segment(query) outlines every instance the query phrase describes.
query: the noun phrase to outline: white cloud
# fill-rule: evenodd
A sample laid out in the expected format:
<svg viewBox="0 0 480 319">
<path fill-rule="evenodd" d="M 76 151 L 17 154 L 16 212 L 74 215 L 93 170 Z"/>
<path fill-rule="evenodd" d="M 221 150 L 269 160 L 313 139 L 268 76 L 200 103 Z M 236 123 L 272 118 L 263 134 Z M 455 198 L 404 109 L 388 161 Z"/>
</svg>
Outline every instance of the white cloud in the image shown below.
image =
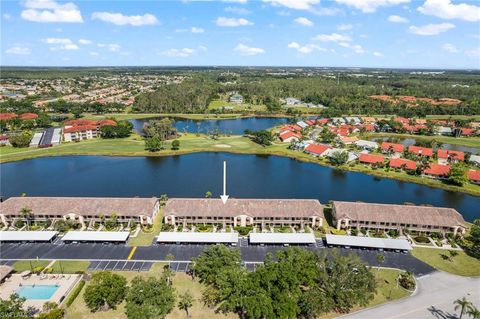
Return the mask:
<svg viewBox="0 0 480 319">
<path fill-rule="evenodd" d="M 446 43 L 442 45 L 442 50 L 450 53 L 456 53 L 460 51 L 456 48 L 456 46 L 455 45 L 448 43 Z"/>
<path fill-rule="evenodd" d="M 445 19 L 457 19 L 474 22 L 476 21 L 480 21 L 480 6 L 471 5 L 466 3 L 453 4 L 450 0 L 426 0 L 423 5 L 417 8 L 418 11 L 426 15 L 430 15 Z M 473 4 L 476 1 L 472 1 Z"/>
<path fill-rule="evenodd" d="M 191 48 L 183 48 L 181 49 L 170 49 L 162 52 L 161 54 L 170 57 L 188 57 L 196 53 L 196 50 Z"/>
<path fill-rule="evenodd" d="M 5 51 L 7 54 L 20 55 L 29 55 L 31 52 L 30 48 L 26 47 L 18 46 L 14 46 L 9 48 Z"/>
<path fill-rule="evenodd" d="M 337 29 L 341 31 L 346 31 L 351 29 L 354 27 L 350 24 L 341 24 L 337 26 Z"/>
<path fill-rule="evenodd" d="M 63 50 L 78 50 L 79 48 L 77 44 L 73 43 L 71 39 L 67 38 L 45 38 L 40 40 L 46 44 L 55 45 L 50 47 L 51 52 L 52 51 Z"/>
<path fill-rule="evenodd" d="M 234 49 L 235 52 L 237 52 L 242 55 L 247 56 L 252 56 L 265 53 L 265 50 L 261 48 L 251 47 L 241 43 L 239 43 Z"/>
<path fill-rule="evenodd" d="M 254 24 L 250 21 L 246 19 L 242 18 L 232 18 L 222 17 L 218 17 L 215 22 L 218 26 L 225 27 L 234 27 L 252 25 Z"/>
<path fill-rule="evenodd" d="M 388 21 L 390 22 L 397 23 L 408 23 L 409 21 L 409 20 L 403 17 L 396 15 L 391 15 L 388 17 Z"/>
<path fill-rule="evenodd" d="M 90 52 L 89 51 L 89 55 L 93 56 L 97 56 L 100 54 L 97 52 L 92 52 L 94 51 Z"/>
<path fill-rule="evenodd" d="M 239 7 L 235 7 L 229 6 L 229 7 L 224 8 L 225 12 L 234 13 L 232 14 L 246 15 L 251 13 L 252 12 L 247 9 Z"/>
<path fill-rule="evenodd" d="M 307 10 L 312 9 L 312 6 L 317 4 L 321 1 L 319 0 L 263 0 L 263 2 L 269 3 L 273 5 L 274 6 L 283 6 L 291 9 L 302 10 Z"/>
<path fill-rule="evenodd" d="M 97 46 L 101 48 L 106 48 L 108 51 L 115 52 L 119 51 L 121 47 L 119 44 L 117 44 L 111 43 L 113 44 L 98 43 Z"/>
<path fill-rule="evenodd" d="M 288 44 L 288 48 L 296 49 L 300 54 L 308 54 L 316 50 L 324 52 L 328 50 L 326 49 L 314 44 L 307 44 L 303 46 L 302 46 L 296 42 L 290 42 L 292 43 Z"/>
<path fill-rule="evenodd" d="M 430 24 L 422 26 L 410 26 L 409 29 L 410 32 L 418 35 L 425 36 L 431 36 L 440 34 L 456 27 L 454 25 L 450 23 L 441 23 L 439 24 Z"/>
<path fill-rule="evenodd" d="M 126 25 L 137 26 L 150 25 L 154 25 L 159 23 L 158 19 L 153 15 L 148 13 L 143 15 L 138 15 L 126 16 L 121 13 L 101 12 L 94 12 L 92 15 L 92 19 L 97 19 L 106 22 L 121 26 Z"/>
<path fill-rule="evenodd" d="M 5 20 L 11 20 L 12 16 L 10 14 L 6 13 L 5 13 L 2 15 Z"/>
<path fill-rule="evenodd" d="M 465 54 L 470 57 L 480 57 L 480 47 L 475 49 L 465 51 Z"/>
<path fill-rule="evenodd" d="M 294 21 L 298 24 L 305 26 L 312 26 L 315 24 L 312 21 L 304 17 L 298 17 L 300 18 L 296 18 Z"/>
<path fill-rule="evenodd" d="M 346 5 L 346 6 L 355 8 L 365 13 L 371 13 L 376 11 L 378 7 L 387 6 L 392 6 L 404 3 L 409 3 L 411 0 L 336 0 L 337 3 Z"/>
<path fill-rule="evenodd" d="M 21 17 L 25 20 L 35 22 L 49 23 L 54 22 L 77 23 L 82 23 L 83 19 L 80 11 L 75 4 L 70 2 L 68 3 L 60 4 L 52 0 L 26 0 L 23 4 L 26 9 L 22 10 Z"/>
<path fill-rule="evenodd" d="M 376 51 L 372 53 L 374 54 L 373 55 L 377 57 L 383 57 L 383 54 L 377 51 Z"/>
<path fill-rule="evenodd" d="M 247 2 L 247 0 L 222 0 L 222 2 L 233 3 L 246 4 Z"/>
<path fill-rule="evenodd" d="M 351 38 L 349 36 L 336 33 L 331 33 L 333 34 L 320 34 L 314 37 L 313 39 L 318 41 L 327 42 L 347 42 L 351 41 Z"/>
<path fill-rule="evenodd" d="M 78 42 L 83 45 L 93 44 L 92 43 L 92 41 L 90 40 L 84 39 L 80 39 Z"/>
<path fill-rule="evenodd" d="M 193 33 L 203 33 L 205 30 L 203 28 L 195 27 L 191 27 L 190 31 Z"/>
</svg>

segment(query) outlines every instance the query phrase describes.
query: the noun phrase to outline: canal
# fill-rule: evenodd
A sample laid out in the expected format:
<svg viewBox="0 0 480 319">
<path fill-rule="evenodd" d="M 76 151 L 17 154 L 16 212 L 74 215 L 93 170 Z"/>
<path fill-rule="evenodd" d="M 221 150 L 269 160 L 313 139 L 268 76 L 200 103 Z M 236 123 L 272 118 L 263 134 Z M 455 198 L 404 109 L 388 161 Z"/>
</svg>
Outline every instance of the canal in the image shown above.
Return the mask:
<svg viewBox="0 0 480 319">
<path fill-rule="evenodd" d="M 341 171 L 311 163 L 304 163 L 292 159 L 274 156 L 240 155 L 224 153 L 198 153 L 178 156 L 158 157 L 113 157 L 91 156 L 70 156 L 43 158 L 0 164 L 0 192 L 3 197 L 18 196 L 24 193 L 28 196 L 111 196 L 115 197 L 128 196 L 159 196 L 165 193 L 170 197 L 203 197 L 208 190 L 218 197 L 222 189 L 222 162 L 226 159 L 228 167 L 227 192 L 230 196 L 238 198 L 317 198 L 323 203 L 334 200 L 356 201 L 403 204 L 405 202 L 455 208 L 469 221 L 480 217 L 480 197 L 433 188 L 427 186 L 376 177 L 360 173 Z"/>
</svg>

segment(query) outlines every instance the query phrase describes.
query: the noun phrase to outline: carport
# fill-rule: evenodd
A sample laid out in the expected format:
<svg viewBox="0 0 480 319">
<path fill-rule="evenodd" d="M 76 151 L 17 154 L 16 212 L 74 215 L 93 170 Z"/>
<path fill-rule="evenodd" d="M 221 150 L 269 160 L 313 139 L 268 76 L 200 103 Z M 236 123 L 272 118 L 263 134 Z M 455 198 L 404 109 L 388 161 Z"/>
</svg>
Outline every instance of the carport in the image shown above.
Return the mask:
<svg viewBox="0 0 480 319">
<path fill-rule="evenodd" d="M 413 249 L 407 240 L 403 239 L 379 238 L 365 237 L 351 236 L 337 235 L 333 235 L 327 234 L 326 237 L 327 245 L 347 247 L 352 247 L 371 248 L 393 250 L 402 250 L 404 251 Z"/>
<path fill-rule="evenodd" d="M 0 231 L 0 242 L 52 242 L 55 237 L 59 233 L 55 231 Z"/>
<path fill-rule="evenodd" d="M 250 244 L 263 245 L 310 245 L 316 243 L 314 233 L 250 233 L 249 238 Z"/>
<path fill-rule="evenodd" d="M 62 241 L 67 243 L 76 242 L 96 242 L 125 243 L 129 237 L 130 233 L 126 231 L 119 232 L 111 231 L 69 231 L 63 236 Z"/>
<path fill-rule="evenodd" d="M 165 243 L 188 244 L 218 244 L 216 243 L 235 245 L 238 243 L 238 233 L 234 232 L 215 233 L 211 232 L 160 232 L 157 238 L 157 243 Z"/>
</svg>

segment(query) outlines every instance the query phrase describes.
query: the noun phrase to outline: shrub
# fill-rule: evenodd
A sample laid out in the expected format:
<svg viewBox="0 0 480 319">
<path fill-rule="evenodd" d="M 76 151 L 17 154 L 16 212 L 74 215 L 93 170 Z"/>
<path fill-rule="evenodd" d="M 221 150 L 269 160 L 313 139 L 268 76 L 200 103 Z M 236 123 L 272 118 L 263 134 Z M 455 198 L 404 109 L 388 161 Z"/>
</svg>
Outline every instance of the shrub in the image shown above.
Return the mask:
<svg viewBox="0 0 480 319">
<path fill-rule="evenodd" d="M 358 229 L 354 228 L 352 229 L 351 230 L 351 235 L 354 236 L 358 236 Z"/>
<path fill-rule="evenodd" d="M 162 226 L 161 230 L 164 231 L 169 231 L 173 230 L 174 226 L 173 228 L 173 225 L 169 224 L 164 224 L 166 223 L 162 224 Z"/>
<path fill-rule="evenodd" d="M 400 274 L 398 280 L 400 285 L 404 288 L 408 290 L 414 290 L 416 285 L 415 279 L 414 278 L 410 272 L 405 272 Z"/>
<path fill-rule="evenodd" d="M 237 226 L 233 228 L 235 229 L 234 230 L 238 232 L 241 236 L 245 236 L 248 235 L 249 232 L 253 230 L 253 227 L 249 226 L 241 227 L 243 226 Z"/>
<path fill-rule="evenodd" d="M 22 228 L 25 224 L 26 223 L 22 220 L 17 220 L 15 223 L 15 227 L 18 228 Z"/>
<path fill-rule="evenodd" d="M 37 273 L 38 274 L 44 270 L 46 268 L 42 266 L 37 266 L 33 268 L 33 273 Z"/>
<path fill-rule="evenodd" d="M 79 294 L 83 288 L 85 284 L 85 281 L 83 280 L 82 279 L 72 292 L 68 298 L 66 302 L 66 306 L 68 307 L 72 304 Z"/>
<path fill-rule="evenodd" d="M 388 235 L 391 237 L 398 237 L 398 231 L 394 229 L 390 229 L 388 232 Z"/>
<path fill-rule="evenodd" d="M 430 243 L 430 241 L 427 237 L 423 236 L 418 236 L 414 238 L 415 242 L 422 243 Z"/>
</svg>

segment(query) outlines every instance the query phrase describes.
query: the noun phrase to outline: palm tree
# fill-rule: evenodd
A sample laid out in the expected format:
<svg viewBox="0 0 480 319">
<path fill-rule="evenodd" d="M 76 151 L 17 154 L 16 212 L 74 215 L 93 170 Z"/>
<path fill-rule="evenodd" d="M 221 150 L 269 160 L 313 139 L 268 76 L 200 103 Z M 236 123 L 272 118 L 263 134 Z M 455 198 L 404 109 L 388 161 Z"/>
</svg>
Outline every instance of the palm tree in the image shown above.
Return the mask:
<svg viewBox="0 0 480 319">
<path fill-rule="evenodd" d="M 26 220 L 27 222 L 27 226 L 28 230 L 30 226 L 30 220 L 34 218 L 33 217 L 32 209 L 28 208 L 29 207 L 25 207 L 20 210 L 20 216 Z"/>
<path fill-rule="evenodd" d="M 479 309 L 472 305 L 471 304 L 468 308 L 467 313 L 472 319 L 480 319 L 480 309 Z"/>
<path fill-rule="evenodd" d="M 178 306 L 179 309 L 187 311 L 186 312 L 187 318 L 189 318 L 189 315 L 188 310 L 193 304 L 193 297 L 189 291 L 187 290 L 184 294 L 180 296 L 180 300 Z"/>
<path fill-rule="evenodd" d="M 460 310 L 460 315 L 459 319 L 461 319 L 466 310 L 472 305 L 470 301 L 468 301 L 464 296 L 462 299 L 458 299 L 454 301 L 455 306 L 454 310 L 457 311 L 459 308 Z"/>
</svg>

